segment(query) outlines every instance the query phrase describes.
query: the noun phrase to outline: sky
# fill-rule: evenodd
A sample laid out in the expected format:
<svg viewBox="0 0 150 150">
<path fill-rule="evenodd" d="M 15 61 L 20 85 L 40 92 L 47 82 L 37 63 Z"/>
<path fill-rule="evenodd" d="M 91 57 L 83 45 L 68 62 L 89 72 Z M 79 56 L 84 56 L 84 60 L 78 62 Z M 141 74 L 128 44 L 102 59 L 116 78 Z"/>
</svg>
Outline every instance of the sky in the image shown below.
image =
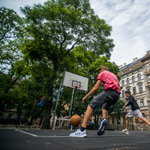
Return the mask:
<svg viewBox="0 0 150 150">
<path fill-rule="evenodd" d="M 115 41 L 114 42 L 115 46 L 111 55 L 111 61 L 116 63 L 119 66 L 124 64 L 124 63 L 128 64 L 132 62 L 134 58 L 138 57 L 139 58 L 143 57 L 150 48 L 150 38 L 149 40 L 150 32 L 150 0 L 90 0 L 91 7 L 92 7 L 95 13 L 95 14 L 99 16 L 99 18 L 104 19 L 108 25 L 112 26 L 111 38 Z M 19 16 L 23 16 L 20 11 L 20 7 L 24 7 L 26 5 L 33 6 L 34 2 L 36 4 L 40 3 L 42 4 L 47 0 L 0 0 L 0 6 L 4 6 L 13 10 L 16 11 Z"/>
</svg>

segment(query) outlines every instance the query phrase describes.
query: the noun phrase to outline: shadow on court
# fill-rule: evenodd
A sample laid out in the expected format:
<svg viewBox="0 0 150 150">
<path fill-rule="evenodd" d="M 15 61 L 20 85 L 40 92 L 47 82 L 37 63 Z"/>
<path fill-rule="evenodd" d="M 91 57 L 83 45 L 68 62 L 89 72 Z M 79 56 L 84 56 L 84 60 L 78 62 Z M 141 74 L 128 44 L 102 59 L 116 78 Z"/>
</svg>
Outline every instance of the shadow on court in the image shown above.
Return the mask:
<svg viewBox="0 0 150 150">
<path fill-rule="evenodd" d="M 107 150 L 135 150 L 133 149 L 140 150 L 146 150 L 150 149 L 150 131 L 131 131 L 129 135 L 124 134 L 120 131 L 106 131 L 104 135 L 100 136 L 97 135 L 97 131 L 95 130 L 92 131 L 90 130 L 87 131 L 88 137 L 86 138 L 77 138 L 69 137 L 69 134 L 73 131 L 67 130 L 57 130 L 53 131 L 51 130 L 29 129 L 9 129 L 5 128 L 7 129 L 2 128 L 4 129 L 0 129 L 0 150 L 34 150 L 38 149 L 39 150 L 100 150 L 98 149 Z"/>
</svg>

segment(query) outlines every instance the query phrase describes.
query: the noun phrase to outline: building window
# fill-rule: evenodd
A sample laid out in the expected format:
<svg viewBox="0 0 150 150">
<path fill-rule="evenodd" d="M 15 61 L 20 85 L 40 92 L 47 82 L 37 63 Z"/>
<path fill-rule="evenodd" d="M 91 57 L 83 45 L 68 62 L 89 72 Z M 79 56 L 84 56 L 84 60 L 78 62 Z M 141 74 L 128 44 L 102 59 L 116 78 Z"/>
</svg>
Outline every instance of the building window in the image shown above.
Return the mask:
<svg viewBox="0 0 150 150">
<path fill-rule="evenodd" d="M 140 99 L 140 106 L 143 107 L 144 105 L 144 100 L 142 99 Z"/>
<path fill-rule="evenodd" d="M 138 81 L 142 80 L 141 79 L 141 75 L 139 73 L 138 75 Z"/>
<path fill-rule="evenodd" d="M 122 91 L 122 97 L 126 96 L 125 95 L 125 91 L 123 89 Z"/>
<path fill-rule="evenodd" d="M 129 84 L 129 78 L 127 78 L 127 84 Z"/>
<path fill-rule="evenodd" d="M 143 91 L 142 85 L 139 85 L 139 93 L 142 93 Z"/>
<path fill-rule="evenodd" d="M 148 82 L 150 82 L 150 75 L 148 75 Z"/>
<path fill-rule="evenodd" d="M 149 68 L 149 64 L 146 64 L 146 69 L 148 72 Z"/>
<path fill-rule="evenodd" d="M 135 81 L 135 77 L 133 75 L 132 80 L 133 84 Z"/>
<path fill-rule="evenodd" d="M 124 86 L 124 80 L 122 80 L 122 86 Z"/>
<path fill-rule="evenodd" d="M 133 95 L 137 94 L 136 93 L 136 87 L 133 87 Z"/>
</svg>

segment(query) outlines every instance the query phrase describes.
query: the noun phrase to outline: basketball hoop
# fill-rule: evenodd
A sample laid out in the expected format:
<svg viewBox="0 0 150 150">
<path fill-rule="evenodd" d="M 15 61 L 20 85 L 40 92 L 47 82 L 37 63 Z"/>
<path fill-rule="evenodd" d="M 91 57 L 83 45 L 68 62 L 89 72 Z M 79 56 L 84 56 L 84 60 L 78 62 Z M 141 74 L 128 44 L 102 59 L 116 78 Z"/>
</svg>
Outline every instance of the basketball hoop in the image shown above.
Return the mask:
<svg viewBox="0 0 150 150">
<path fill-rule="evenodd" d="M 74 85 L 74 89 L 77 89 L 79 87 L 75 86 Z"/>
<path fill-rule="evenodd" d="M 75 84 L 74 85 L 74 89 L 80 89 L 82 87 L 81 84 L 77 83 Z"/>
<path fill-rule="evenodd" d="M 74 89 L 79 89 L 83 86 L 81 86 L 81 82 L 80 82 L 73 80 L 72 83 L 72 87 L 73 85 Z"/>
<path fill-rule="evenodd" d="M 90 80 L 86 77 L 82 76 L 69 72 L 65 71 L 65 73 L 63 81 L 63 86 L 68 87 L 82 91 L 86 91 L 87 93 L 88 89 L 88 80 Z"/>
</svg>

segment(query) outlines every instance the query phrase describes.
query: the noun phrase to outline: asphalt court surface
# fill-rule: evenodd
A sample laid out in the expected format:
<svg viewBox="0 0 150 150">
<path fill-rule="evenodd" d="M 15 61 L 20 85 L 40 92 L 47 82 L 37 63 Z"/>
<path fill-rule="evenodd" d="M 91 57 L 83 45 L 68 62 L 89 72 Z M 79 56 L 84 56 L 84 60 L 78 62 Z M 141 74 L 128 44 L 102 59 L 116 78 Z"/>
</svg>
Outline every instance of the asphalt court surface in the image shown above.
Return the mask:
<svg viewBox="0 0 150 150">
<path fill-rule="evenodd" d="M 87 133 L 88 137 L 86 138 L 79 138 L 69 137 L 69 134 L 75 131 L 74 129 L 73 131 L 67 130 L 51 130 L 29 129 L 19 129 L 15 128 L 9 129 L 2 129 L 4 128 L 0 129 L 0 150 L 37 150 L 35 149 L 42 150 L 100 150 L 135 150 L 133 149 L 140 150 L 149 150 L 150 148 L 150 131 L 131 131 L 129 135 L 124 134 L 120 131 L 105 131 L 105 134 L 101 136 L 98 136 L 96 130 L 87 130 Z"/>
</svg>

